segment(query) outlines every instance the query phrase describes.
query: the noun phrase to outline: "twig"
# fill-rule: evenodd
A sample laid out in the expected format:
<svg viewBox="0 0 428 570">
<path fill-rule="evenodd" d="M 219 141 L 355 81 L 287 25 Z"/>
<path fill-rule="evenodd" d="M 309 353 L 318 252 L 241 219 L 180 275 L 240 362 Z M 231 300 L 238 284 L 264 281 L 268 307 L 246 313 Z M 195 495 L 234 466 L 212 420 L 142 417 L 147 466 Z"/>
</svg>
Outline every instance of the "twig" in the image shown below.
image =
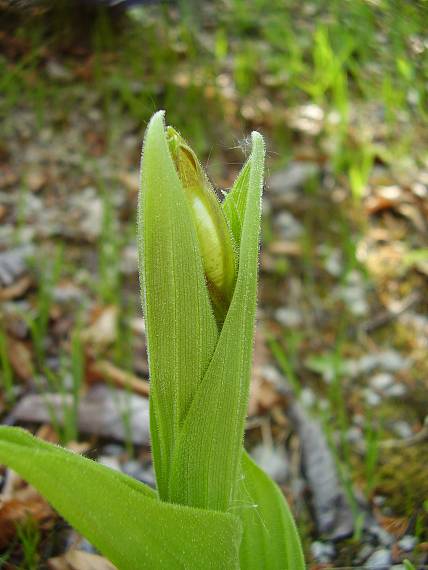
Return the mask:
<svg viewBox="0 0 428 570">
<path fill-rule="evenodd" d="M 148 381 L 140 378 L 131 373 L 122 370 L 106 360 L 102 360 L 95 363 L 92 367 L 92 371 L 98 376 L 106 377 L 113 384 L 118 387 L 131 389 L 135 393 L 148 398 L 150 391 L 150 385 Z"/>
<path fill-rule="evenodd" d="M 404 448 L 412 446 L 423 442 L 428 440 L 428 416 L 424 420 L 424 425 L 420 431 L 414 435 L 404 439 L 400 440 L 391 439 L 380 442 L 380 447 L 387 449 L 400 448 Z"/>
<path fill-rule="evenodd" d="M 377 315 L 372 319 L 362 323 L 361 328 L 363 331 L 368 333 L 387 324 L 400 316 L 420 301 L 421 297 L 419 293 L 414 292 L 396 305 L 396 307 L 383 312 Z"/>
</svg>

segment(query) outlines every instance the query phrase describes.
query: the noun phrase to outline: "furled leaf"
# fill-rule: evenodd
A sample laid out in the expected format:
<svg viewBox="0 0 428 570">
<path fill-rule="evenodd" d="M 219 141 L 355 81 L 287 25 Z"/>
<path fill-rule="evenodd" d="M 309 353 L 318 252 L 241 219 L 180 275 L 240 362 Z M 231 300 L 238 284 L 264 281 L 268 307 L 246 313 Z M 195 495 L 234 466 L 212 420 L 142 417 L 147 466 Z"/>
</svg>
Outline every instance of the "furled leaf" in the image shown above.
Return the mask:
<svg viewBox="0 0 428 570">
<path fill-rule="evenodd" d="M 203 508 L 227 511 L 233 502 L 238 475 L 248 396 L 253 343 L 257 282 L 258 257 L 264 158 L 264 144 L 260 134 L 252 133 L 253 149 L 247 166 L 249 170 L 247 188 L 241 190 L 246 197 L 245 211 L 242 218 L 242 230 L 240 244 L 238 274 L 233 297 L 212 358 L 207 371 L 198 388 L 182 429 L 175 453 L 171 483 L 171 496 L 177 502 Z"/>
<path fill-rule="evenodd" d="M 39 490 L 51 503 L 55 509 L 121 570 L 162 570 L 166 568 L 205 570 L 239 569 L 238 552 L 242 529 L 239 519 L 231 514 L 210 512 L 161 502 L 154 491 L 131 478 L 64 449 L 34 438 L 27 432 L 18 428 L 0 427 L 0 461 L 8 465 Z"/>
<path fill-rule="evenodd" d="M 241 568 L 247 570 L 304 570 L 305 566 L 300 542 L 292 515 L 282 493 L 275 483 L 254 463 L 247 453 L 243 451 L 242 462 L 242 471 L 239 485 L 240 489 L 237 498 L 234 512 L 239 512 L 243 525 L 243 537 L 240 550 L 240 558 Z"/>
<path fill-rule="evenodd" d="M 170 464 L 175 443 L 197 388 L 207 368 L 217 340 L 218 332 L 207 291 L 197 237 L 190 210 L 167 145 L 163 116 L 163 112 L 158 112 L 152 118 L 147 129 L 143 149 L 141 172 L 141 190 L 138 216 L 139 260 L 143 301 L 148 339 L 148 351 L 151 381 L 151 427 L 153 452 L 159 495 L 164 500 L 169 500 L 168 483 Z"/>
<path fill-rule="evenodd" d="M 230 227 L 236 243 L 239 246 L 241 239 L 242 228 L 246 205 L 249 178 L 251 167 L 251 158 L 243 167 L 230 192 L 226 196 L 222 205 L 225 215 Z"/>
</svg>

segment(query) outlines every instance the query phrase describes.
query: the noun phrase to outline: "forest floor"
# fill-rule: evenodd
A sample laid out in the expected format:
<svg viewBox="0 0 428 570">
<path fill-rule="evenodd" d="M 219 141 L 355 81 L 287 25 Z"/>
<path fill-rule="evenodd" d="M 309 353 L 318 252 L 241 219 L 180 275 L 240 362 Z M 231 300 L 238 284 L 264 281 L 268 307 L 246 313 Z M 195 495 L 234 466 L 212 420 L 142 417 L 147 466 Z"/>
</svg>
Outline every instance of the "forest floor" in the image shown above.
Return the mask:
<svg viewBox="0 0 428 570">
<path fill-rule="evenodd" d="M 0 1 L 0 419 L 3 424 L 22 425 L 50 441 L 59 442 L 152 485 L 154 481 L 149 448 L 148 399 L 149 388 L 143 319 L 139 300 L 135 224 L 142 136 L 149 117 L 159 107 L 201 156 L 217 189 L 229 188 L 248 152 L 247 134 L 258 128 L 267 138 L 268 172 L 264 202 L 258 321 L 246 441 L 251 455 L 283 487 L 302 535 L 308 566 L 313 570 L 344 567 L 401 568 L 405 558 L 419 568 L 428 563 L 428 41 L 423 4 L 402 2 L 391 8 L 381 3 L 310 3 L 218 0 L 196 11 L 154 5 L 123 13 L 76 9 L 68 13 L 47 5 L 16 12 Z M 6 568 L 112 568 L 16 475 L 3 468 L 0 472 L 0 566 Z"/>
</svg>

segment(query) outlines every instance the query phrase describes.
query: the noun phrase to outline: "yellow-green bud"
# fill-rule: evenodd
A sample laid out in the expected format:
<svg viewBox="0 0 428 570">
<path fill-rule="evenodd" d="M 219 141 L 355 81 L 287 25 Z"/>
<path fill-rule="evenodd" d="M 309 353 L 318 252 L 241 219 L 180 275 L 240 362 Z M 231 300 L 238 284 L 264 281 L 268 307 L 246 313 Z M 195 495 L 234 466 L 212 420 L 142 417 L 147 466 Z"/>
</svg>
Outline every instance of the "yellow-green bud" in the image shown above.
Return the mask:
<svg viewBox="0 0 428 570">
<path fill-rule="evenodd" d="M 223 322 L 232 297 L 236 276 L 236 256 L 232 237 L 220 204 L 210 183 L 195 154 L 178 132 L 171 127 L 167 127 L 166 134 L 170 151 L 189 204 L 194 222 L 200 248 L 205 275 L 216 317 L 219 322 Z"/>
</svg>

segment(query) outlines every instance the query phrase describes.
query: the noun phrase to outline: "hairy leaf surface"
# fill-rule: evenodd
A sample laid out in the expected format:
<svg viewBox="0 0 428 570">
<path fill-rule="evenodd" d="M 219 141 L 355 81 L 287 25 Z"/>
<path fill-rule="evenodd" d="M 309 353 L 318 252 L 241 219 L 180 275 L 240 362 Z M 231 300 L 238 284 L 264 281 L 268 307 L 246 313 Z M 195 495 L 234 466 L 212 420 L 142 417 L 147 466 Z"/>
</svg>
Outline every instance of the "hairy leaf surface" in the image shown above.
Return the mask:
<svg viewBox="0 0 428 570">
<path fill-rule="evenodd" d="M 241 568 L 247 570 L 304 570 L 305 566 L 297 530 L 291 513 L 282 493 L 275 483 L 255 464 L 244 450 L 242 458 L 242 469 L 236 508 L 233 512 L 239 513 L 243 524 L 243 537 L 240 550 L 240 556 Z"/>
<path fill-rule="evenodd" d="M 33 437 L 27 432 L 18 428 L 0 427 L 0 462 L 7 464 L 41 492 L 59 513 L 66 519 L 121 570 L 162 570 L 166 568 L 200 570 L 207 569 L 218 570 L 239 568 L 238 552 L 241 535 L 241 525 L 238 518 L 229 514 L 205 511 L 160 502 L 153 490 L 129 477 L 76 454 Z"/>
<path fill-rule="evenodd" d="M 239 247 L 241 241 L 242 227 L 245 213 L 251 165 L 251 159 L 246 162 L 232 188 L 225 198 L 222 207 L 236 243 Z"/>
<path fill-rule="evenodd" d="M 141 168 L 141 188 L 138 217 L 139 259 L 142 295 L 147 330 L 149 363 L 151 380 L 151 429 L 153 441 L 153 454 L 160 497 L 164 500 L 170 500 L 168 487 L 169 469 L 175 443 L 198 385 L 206 370 L 216 344 L 218 333 L 206 286 L 197 237 L 189 207 L 168 148 L 166 139 L 163 112 L 158 112 L 152 118 L 147 128 L 143 149 Z"/>
<path fill-rule="evenodd" d="M 245 211 L 242 217 L 242 229 L 240 242 L 238 274 L 233 297 L 212 358 L 207 371 L 196 393 L 182 430 L 175 454 L 171 481 L 172 495 L 177 502 L 198 507 L 226 511 L 231 507 L 236 490 L 248 397 L 250 373 L 252 357 L 256 300 L 258 257 L 264 160 L 264 144 L 261 135 L 255 132 L 252 136 L 253 148 L 247 166 L 249 170 L 247 188 L 241 190 L 246 199 Z M 189 478 L 184 486 L 183 477 Z"/>
</svg>

